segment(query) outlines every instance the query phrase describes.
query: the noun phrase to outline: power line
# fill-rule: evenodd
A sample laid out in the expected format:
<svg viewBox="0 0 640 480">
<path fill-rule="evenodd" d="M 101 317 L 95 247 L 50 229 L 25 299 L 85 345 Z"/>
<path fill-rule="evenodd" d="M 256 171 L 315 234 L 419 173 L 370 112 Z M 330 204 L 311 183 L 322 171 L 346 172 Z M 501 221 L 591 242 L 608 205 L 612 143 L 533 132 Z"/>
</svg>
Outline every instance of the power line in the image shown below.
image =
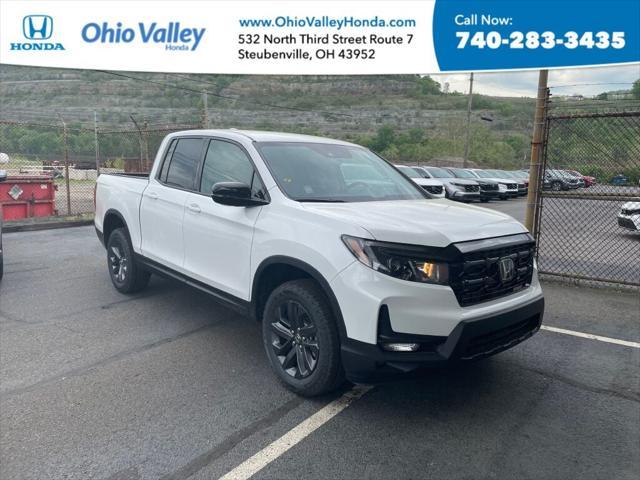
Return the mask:
<svg viewBox="0 0 640 480">
<path fill-rule="evenodd" d="M 634 82 L 603 82 L 599 83 L 584 83 L 570 84 L 558 85 L 547 87 L 550 88 L 563 88 L 581 86 L 591 86 L 614 85 L 633 85 Z"/>
</svg>

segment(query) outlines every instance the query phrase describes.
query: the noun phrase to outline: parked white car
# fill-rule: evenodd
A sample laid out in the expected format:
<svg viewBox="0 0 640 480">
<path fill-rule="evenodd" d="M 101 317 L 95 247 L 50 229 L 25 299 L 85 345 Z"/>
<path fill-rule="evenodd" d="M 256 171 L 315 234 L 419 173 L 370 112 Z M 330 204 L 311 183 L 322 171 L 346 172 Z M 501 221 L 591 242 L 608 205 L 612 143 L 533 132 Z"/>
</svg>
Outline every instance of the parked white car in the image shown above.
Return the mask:
<svg viewBox="0 0 640 480">
<path fill-rule="evenodd" d="M 627 202 L 622 205 L 619 213 L 617 217 L 618 225 L 623 228 L 635 231 L 640 231 L 640 201 L 638 202 Z"/>
<path fill-rule="evenodd" d="M 492 172 L 480 169 L 466 169 L 479 178 L 487 179 L 497 181 L 499 184 L 500 194 L 500 198 L 504 200 L 518 196 L 518 182 L 514 179 L 497 176 Z"/>
<path fill-rule="evenodd" d="M 505 350 L 533 335 L 541 325 L 544 301 L 534 262 L 534 240 L 522 224 L 503 213 L 427 197 L 424 191 L 371 151 L 357 145 L 324 138 L 278 133 L 230 130 L 194 130 L 170 134 L 162 141 L 150 175 L 102 174 L 97 180 L 95 228 L 106 249 L 106 264 L 114 288 L 129 295 L 146 287 L 151 273 L 169 276 L 212 295 L 224 304 L 260 321 L 265 354 L 276 376 L 294 392 L 314 396 L 338 387 L 345 377 L 365 383 L 391 373 L 409 372 L 419 367 L 480 358 Z M 369 172 L 354 173 L 354 164 Z"/>
<path fill-rule="evenodd" d="M 427 195 L 433 198 L 445 198 L 445 190 L 443 182 L 432 178 L 429 178 L 423 170 L 413 167 L 402 165 L 394 165 L 398 169 L 426 191 Z"/>
</svg>

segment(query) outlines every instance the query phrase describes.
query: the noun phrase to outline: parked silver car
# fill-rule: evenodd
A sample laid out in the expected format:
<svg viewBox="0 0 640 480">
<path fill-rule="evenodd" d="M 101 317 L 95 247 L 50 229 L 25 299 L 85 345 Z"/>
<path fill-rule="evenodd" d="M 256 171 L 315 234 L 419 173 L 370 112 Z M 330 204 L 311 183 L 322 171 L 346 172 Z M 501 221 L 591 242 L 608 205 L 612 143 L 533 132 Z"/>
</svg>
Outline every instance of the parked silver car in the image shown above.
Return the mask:
<svg viewBox="0 0 640 480">
<path fill-rule="evenodd" d="M 434 178 L 444 183 L 446 197 L 450 199 L 464 202 L 481 201 L 480 187 L 479 183 L 474 180 L 460 178 L 456 178 L 451 172 L 439 167 L 414 167 L 421 169 L 427 173 L 430 178 Z"/>
</svg>

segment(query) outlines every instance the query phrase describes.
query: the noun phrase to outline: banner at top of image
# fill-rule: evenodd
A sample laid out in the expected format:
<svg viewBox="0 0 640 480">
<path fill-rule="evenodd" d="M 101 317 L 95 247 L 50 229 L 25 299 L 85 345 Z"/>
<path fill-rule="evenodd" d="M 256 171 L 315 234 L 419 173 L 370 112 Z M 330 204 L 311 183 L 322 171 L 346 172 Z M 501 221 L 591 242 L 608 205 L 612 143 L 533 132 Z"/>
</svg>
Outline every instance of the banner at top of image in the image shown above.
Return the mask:
<svg viewBox="0 0 640 480">
<path fill-rule="evenodd" d="M 640 2 L 633 0 L 594 1 L 526 0 L 516 2 L 479 0 L 317 1 L 156 1 L 91 1 L 91 8 L 79 8 L 76 1 L 32 1 L 4 0 L 0 6 L 0 62 L 9 64 L 71 68 L 200 73 L 301 74 L 376 74 L 427 73 L 619 64 L 640 61 Z"/>
</svg>

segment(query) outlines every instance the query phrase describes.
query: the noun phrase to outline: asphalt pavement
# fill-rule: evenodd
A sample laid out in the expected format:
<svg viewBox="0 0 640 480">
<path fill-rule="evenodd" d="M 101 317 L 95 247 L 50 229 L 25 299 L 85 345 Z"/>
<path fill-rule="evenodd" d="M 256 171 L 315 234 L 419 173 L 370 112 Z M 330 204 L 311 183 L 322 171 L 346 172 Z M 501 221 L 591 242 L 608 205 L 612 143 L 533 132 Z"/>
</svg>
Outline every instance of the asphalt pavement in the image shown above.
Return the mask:
<svg viewBox="0 0 640 480">
<path fill-rule="evenodd" d="M 109 282 L 104 251 L 91 227 L 5 234 L 5 276 L 0 285 L 0 479 L 211 479 L 230 472 L 297 427 L 351 388 L 312 401 L 298 397 L 279 385 L 267 364 L 257 324 L 217 305 L 213 299 L 198 291 L 155 276 L 146 292 L 131 297 L 118 294 Z M 640 473 L 640 348 L 548 331 L 541 331 L 525 343 L 484 361 L 425 373 L 418 378 L 378 385 L 285 451 L 269 459 L 253 478 L 286 479 L 427 478 L 636 479 Z M 548 282 L 543 284 L 547 301 L 544 325 L 631 342 L 640 342 L 640 299 L 633 293 L 574 287 Z M 502 211 L 524 212 L 516 201 L 491 204 Z"/>
</svg>

